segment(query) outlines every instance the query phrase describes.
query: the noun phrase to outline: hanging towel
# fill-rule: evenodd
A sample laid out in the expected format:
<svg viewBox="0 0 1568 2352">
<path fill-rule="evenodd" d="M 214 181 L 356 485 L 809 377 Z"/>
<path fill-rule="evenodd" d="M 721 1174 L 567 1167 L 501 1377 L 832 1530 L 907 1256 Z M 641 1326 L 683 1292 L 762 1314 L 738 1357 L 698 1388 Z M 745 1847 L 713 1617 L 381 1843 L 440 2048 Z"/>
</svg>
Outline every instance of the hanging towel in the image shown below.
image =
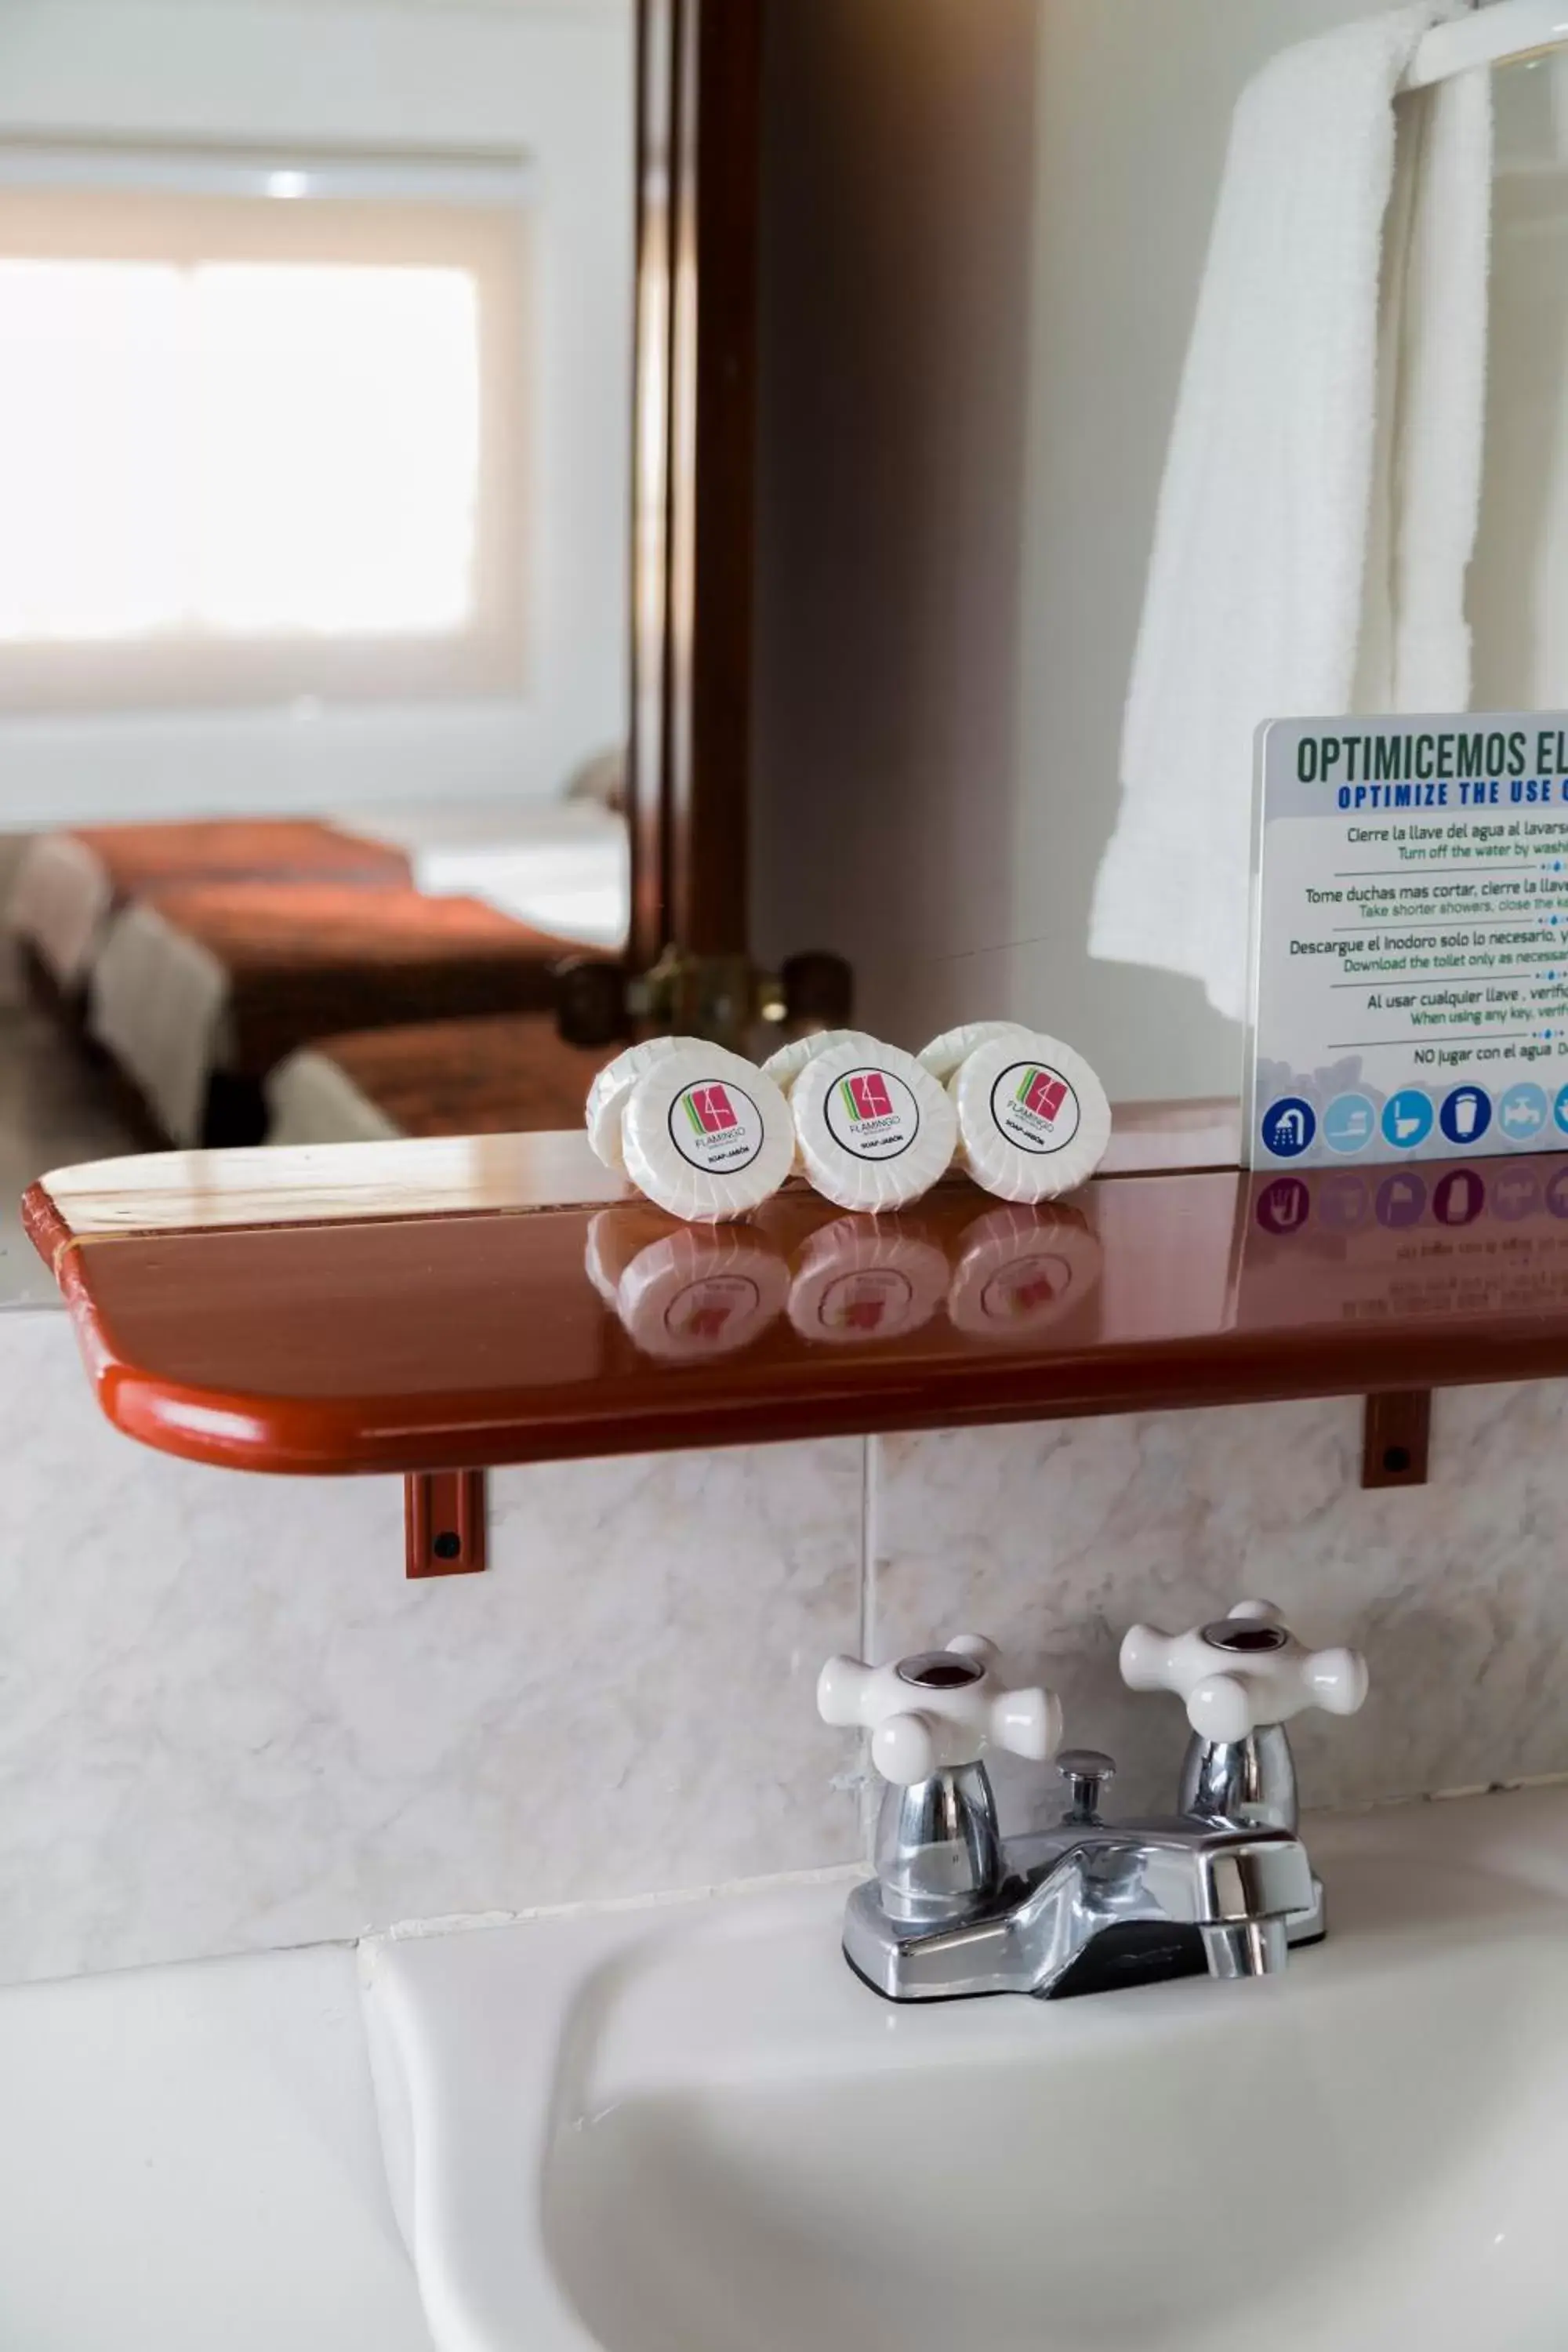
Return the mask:
<svg viewBox="0 0 1568 2352">
<path fill-rule="evenodd" d="M 1420 34 L 1454 8 L 1429 0 L 1335 30 L 1278 56 L 1248 87 L 1238 105 L 1172 436 L 1124 723 L 1120 818 L 1097 877 L 1089 951 L 1198 978 L 1221 1013 L 1246 1015 L 1255 729 L 1268 718 L 1372 709 L 1463 709 L 1469 699 L 1469 641 L 1462 597 L 1479 507 L 1484 394 L 1491 120 L 1489 74 L 1482 69 L 1400 102 L 1394 97 Z"/>
</svg>

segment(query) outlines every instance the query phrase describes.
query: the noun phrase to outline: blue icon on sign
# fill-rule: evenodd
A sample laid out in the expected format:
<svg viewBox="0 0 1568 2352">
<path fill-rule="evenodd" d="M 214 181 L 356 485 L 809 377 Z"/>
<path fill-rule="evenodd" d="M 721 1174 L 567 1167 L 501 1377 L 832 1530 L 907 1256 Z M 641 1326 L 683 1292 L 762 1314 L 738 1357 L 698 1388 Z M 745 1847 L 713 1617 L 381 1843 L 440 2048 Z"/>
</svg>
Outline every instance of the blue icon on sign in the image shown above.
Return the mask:
<svg viewBox="0 0 1568 2352">
<path fill-rule="evenodd" d="M 1442 1130 L 1450 1142 L 1462 1145 L 1477 1141 L 1488 1131 L 1491 1122 L 1492 1112 L 1490 1099 L 1485 1089 L 1473 1085 L 1465 1085 L 1456 1088 L 1445 1098 L 1439 1115 Z"/>
<path fill-rule="evenodd" d="M 1356 1091 L 1335 1096 L 1324 1111 L 1322 1120 L 1323 1139 L 1331 1150 L 1340 1154 L 1351 1154 L 1363 1150 L 1373 1139 L 1376 1122 L 1374 1108 L 1368 1097 Z"/>
<path fill-rule="evenodd" d="M 1392 1096 L 1384 1106 L 1381 1123 L 1385 1140 L 1398 1150 L 1414 1150 L 1419 1147 L 1431 1132 L 1434 1121 L 1433 1107 L 1428 1095 L 1415 1088 L 1405 1088 Z"/>
<path fill-rule="evenodd" d="M 1426 1205 L 1426 1187 L 1420 1177 L 1413 1172 L 1403 1172 L 1389 1177 L 1384 1181 L 1376 1195 L 1375 1209 L 1378 1223 L 1386 1228 L 1400 1229 L 1415 1225 L 1420 1219 Z"/>
<path fill-rule="evenodd" d="M 1544 1090 L 1537 1084 L 1526 1081 L 1514 1084 L 1502 1094 L 1498 1106 L 1498 1124 L 1500 1134 L 1512 1143 L 1529 1141 L 1540 1134 L 1546 1125 L 1549 1107 Z"/>
<path fill-rule="evenodd" d="M 1273 1156 L 1289 1159 L 1300 1156 L 1313 1141 L 1317 1127 L 1316 1114 L 1310 1104 L 1299 1097 L 1283 1097 L 1272 1104 L 1265 1113 L 1261 1124 L 1262 1139 L 1266 1148 Z"/>
<path fill-rule="evenodd" d="M 1568 1085 L 1564 1085 L 1558 1092 L 1553 1104 L 1553 1115 L 1556 1124 L 1562 1131 L 1568 1134 Z"/>
</svg>

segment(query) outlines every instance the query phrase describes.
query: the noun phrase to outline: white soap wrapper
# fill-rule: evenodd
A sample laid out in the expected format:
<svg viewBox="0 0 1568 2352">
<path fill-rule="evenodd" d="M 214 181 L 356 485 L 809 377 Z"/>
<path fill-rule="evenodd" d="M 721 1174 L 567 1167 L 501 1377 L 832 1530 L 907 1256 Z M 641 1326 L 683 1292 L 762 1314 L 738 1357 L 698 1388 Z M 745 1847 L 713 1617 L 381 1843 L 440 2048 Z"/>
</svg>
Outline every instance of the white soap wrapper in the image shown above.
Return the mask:
<svg viewBox="0 0 1568 2352">
<path fill-rule="evenodd" d="M 1111 1113 L 1103 1087 L 1089 1066 L 1070 1047 L 1040 1033 L 1024 1033 L 983 1043 L 966 1056 L 950 1080 L 966 1170 L 977 1185 L 1005 1201 L 1029 1202 L 1056 1198 L 1089 1180 L 1104 1157 L 1111 1134 Z"/>
<path fill-rule="evenodd" d="M 989 1020 L 963 1024 L 943 1033 L 921 1049 L 917 1059 L 942 1084 L 946 1085 L 965 1058 L 979 1046 L 1005 1037 L 1028 1038 L 1035 1034 L 1024 1024 L 1009 1021 Z"/>
<path fill-rule="evenodd" d="M 746 1214 L 777 1192 L 791 1171 L 795 1144 L 788 1107 L 774 1082 L 750 1062 L 718 1046 L 689 1041 L 646 1069 L 632 1088 L 621 1120 L 625 1171 L 640 1191 L 670 1213 L 689 1222 L 717 1222 Z"/>
<path fill-rule="evenodd" d="M 762 1066 L 788 1098 L 797 1077 L 811 1061 L 843 1045 L 851 1045 L 874 1051 L 876 1043 L 868 1034 L 846 1027 L 810 1033 L 782 1046 L 765 1060 Z"/>
<path fill-rule="evenodd" d="M 798 1076 L 789 1098 L 802 1164 L 815 1189 L 845 1209 L 876 1213 L 905 1206 L 921 1197 L 950 1169 L 958 1135 L 953 1108 L 941 1087 L 913 1056 L 880 1042 L 869 1053 L 858 1041 L 816 1057 Z"/>
<path fill-rule="evenodd" d="M 584 1112 L 590 1146 L 603 1165 L 617 1172 L 625 1170 L 621 1125 L 631 1091 L 644 1072 L 671 1053 L 700 1045 L 701 1040 L 680 1036 L 659 1035 L 630 1046 L 596 1075 L 589 1092 Z"/>
</svg>

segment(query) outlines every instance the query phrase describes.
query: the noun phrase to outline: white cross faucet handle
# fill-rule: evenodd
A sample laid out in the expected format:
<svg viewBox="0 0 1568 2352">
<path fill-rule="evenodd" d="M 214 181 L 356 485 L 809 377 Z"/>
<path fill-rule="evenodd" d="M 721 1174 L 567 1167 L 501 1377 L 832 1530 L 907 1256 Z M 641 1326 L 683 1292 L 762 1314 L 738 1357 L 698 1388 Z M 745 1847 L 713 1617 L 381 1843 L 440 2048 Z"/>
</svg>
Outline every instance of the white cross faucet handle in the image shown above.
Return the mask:
<svg viewBox="0 0 1568 2352">
<path fill-rule="evenodd" d="M 1174 1634 L 1140 1623 L 1127 1633 L 1120 1654 L 1123 1681 L 1135 1691 L 1170 1690 L 1184 1700 L 1193 1731 L 1209 1742 L 1228 1743 L 1247 1738 L 1258 1727 L 1285 1722 L 1310 1706 L 1344 1717 L 1357 1712 L 1368 1694 L 1368 1670 L 1362 1654 L 1343 1646 L 1310 1652 L 1286 1627 L 1279 1611 L 1270 1602 L 1244 1600 L 1225 1618 Z"/>
<path fill-rule="evenodd" d="M 872 1760 L 883 1778 L 900 1786 L 911 1786 L 938 1771 L 974 1763 L 993 1746 L 1042 1763 L 1055 1755 L 1062 1732 L 1061 1707 L 1055 1694 L 1042 1687 L 1005 1688 L 997 1647 L 980 1635 L 959 1635 L 942 1650 L 926 1652 L 877 1667 L 841 1654 L 825 1664 L 817 1686 L 817 1707 L 825 1723 L 870 1729 Z"/>
</svg>

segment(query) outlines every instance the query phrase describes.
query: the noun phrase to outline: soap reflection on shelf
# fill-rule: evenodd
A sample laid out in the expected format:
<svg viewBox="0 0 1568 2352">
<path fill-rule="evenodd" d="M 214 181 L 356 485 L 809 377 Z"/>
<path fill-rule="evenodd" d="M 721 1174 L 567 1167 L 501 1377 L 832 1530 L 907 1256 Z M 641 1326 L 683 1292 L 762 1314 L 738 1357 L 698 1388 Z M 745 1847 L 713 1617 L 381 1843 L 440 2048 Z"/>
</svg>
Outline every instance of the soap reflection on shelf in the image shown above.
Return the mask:
<svg viewBox="0 0 1568 2352">
<path fill-rule="evenodd" d="M 925 1325 L 948 1293 L 949 1267 L 945 1254 L 928 1238 L 890 1223 L 850 1215 L 839 1219 L 810 1236 L 802 1252 L 788 1293 L 790 1319 L 804 1339 L 831 1345 L 851 1345 L 901 1338 Z"/>
<path fill-rule="evenodd" d="M 789 1297 L 789 1270 L 784 1260 L 755 1235 L 731 1231 L 720 1234 L 686 1228 L 646 1248 L 631 1262 L 620 1282 L 615 1304 L 625 1328 L 645 1353 L 675 1361 L 730 1355 L 746 1347 L 776 1321 Z"/>
<path fill-rule="evenodd" d="M 819 1224 L 786 1198 L 754 1221 L 718 1228 L 679 1225 L 643 1204 L 617 1204 L 598 1213 L 587 1230 L 584 1264 L 590 1281 L 641 1352 L 658 1360 L 684 1361 L 739 1354 L 787 1316 L 787 1326 L 808 1346 L 838 1349 L 898 1344 L 934 1324 L 940 1316 L 964 1336 L 998 1346 L 1026 1342 L 1089 1301 L 1100 1279 L 1101 1243 L 1083 1211 L 1068 1202 L 987 1209 L 954 1231 L 917 1215 L 875 1218 L 843 1214 Z"/>
<path fill-rule="evenodd" d="M 1079 1305 L 1099 1282 L 1102 1261 L 1100 1237 L 1079 1213 L 1058 1207 L 1049 1212 L 1011 1205 L 984 1214 L 964 1232 L 949 1297 L 949 1314 L 955 1327 L 969 1334 L 999 1341 L 1033 1339 Z"/>
</svg>

